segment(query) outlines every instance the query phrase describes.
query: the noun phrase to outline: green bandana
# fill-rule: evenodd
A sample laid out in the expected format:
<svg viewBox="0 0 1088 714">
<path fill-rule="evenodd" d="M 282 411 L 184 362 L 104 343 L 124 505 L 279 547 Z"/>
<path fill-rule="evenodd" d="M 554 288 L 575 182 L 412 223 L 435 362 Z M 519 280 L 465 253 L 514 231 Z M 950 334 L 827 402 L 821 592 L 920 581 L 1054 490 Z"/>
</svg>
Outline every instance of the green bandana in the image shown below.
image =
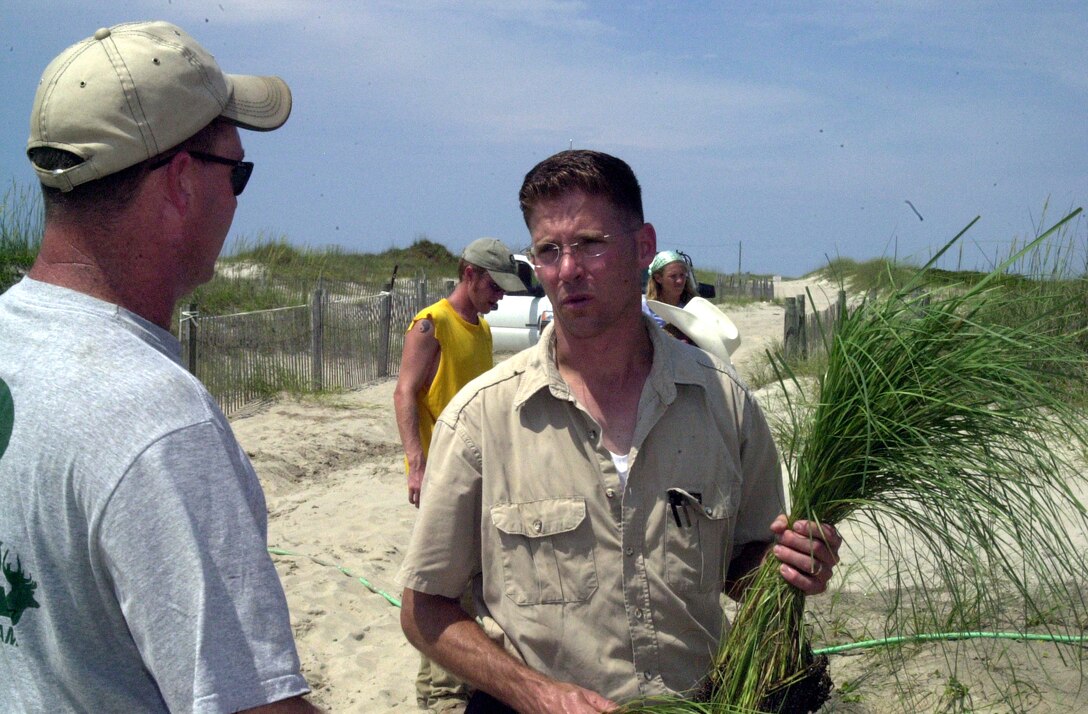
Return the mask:
<svg viewBox="0 0 1088 714">
<path fill-rule="evenodd" d="M 685 262 L 683 257 L 677 251 L 667 250 L 658 253 L 654 258 L 649 267 L 650 273 L 655 273 L 662 269 L 668 264 L 679 261 Z"/>
</svg>

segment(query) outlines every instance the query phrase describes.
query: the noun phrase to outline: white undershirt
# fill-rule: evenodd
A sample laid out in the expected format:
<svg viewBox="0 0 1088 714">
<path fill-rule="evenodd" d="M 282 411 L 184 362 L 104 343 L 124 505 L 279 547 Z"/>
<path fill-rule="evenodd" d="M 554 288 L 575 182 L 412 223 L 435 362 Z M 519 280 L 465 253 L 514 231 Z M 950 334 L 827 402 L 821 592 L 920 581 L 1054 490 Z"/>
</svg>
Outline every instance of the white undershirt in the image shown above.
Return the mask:
<svg viewBox="0 0 1088 714">
<path fill-rule="evenodd" d="M 609 451 L 613 462 L 617 470 L 621 488 L 621 492 L 625 490 L 629 470 L 628 463 L 628 454 L 619 454 Z"/>
</svg>

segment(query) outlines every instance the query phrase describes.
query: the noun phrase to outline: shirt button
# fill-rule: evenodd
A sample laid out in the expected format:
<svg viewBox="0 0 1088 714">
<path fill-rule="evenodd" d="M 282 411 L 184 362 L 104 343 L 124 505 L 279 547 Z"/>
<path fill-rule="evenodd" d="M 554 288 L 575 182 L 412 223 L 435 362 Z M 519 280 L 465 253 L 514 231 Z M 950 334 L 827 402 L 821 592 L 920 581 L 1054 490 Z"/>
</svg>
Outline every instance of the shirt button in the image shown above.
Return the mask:
<svg viewBox="0 0 1088 714">
<path fill-rule="evenodd" d="M 539 534 L 542 530 L 542 523 L 539 519 L 533 523 L 533 530 Z"/>
<path fill-rule="evenodd" d="M 606 493 L 607 498 L 612 499 L 615 497 L 615 490 L 611 488 L 607 488 Z"/>
<path fill-rule="evenodd" d="M 626 555 L 631 556 L 634 552 L 632 547 L 628 546 L 627 548 L 626 546 L 625 551 L 624 551 Z"/>
<path fill-rule="evenodd" d="M 641 620 L 643 619 L 644 615 L 643 610 L 641 609 L 636 609 L 635 613 L 636 619 Z"/>
<path fill-rule="evenodd" d="M 648 671 L 647 671 L 643 673 L 643 675 L 644 679 L 648 681 L 653 679 L 653 673 Z"/>
</svg>

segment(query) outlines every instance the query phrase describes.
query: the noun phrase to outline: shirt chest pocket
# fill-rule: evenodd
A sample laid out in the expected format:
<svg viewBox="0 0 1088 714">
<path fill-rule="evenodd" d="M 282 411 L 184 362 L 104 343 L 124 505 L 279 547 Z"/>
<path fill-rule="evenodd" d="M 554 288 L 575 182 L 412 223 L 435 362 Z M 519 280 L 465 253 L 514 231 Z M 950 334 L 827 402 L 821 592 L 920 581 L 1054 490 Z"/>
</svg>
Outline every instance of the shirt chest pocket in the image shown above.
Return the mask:
<svg viewBox="0 0 1088 714">
<path fill-rule="evenodd" d="M 586 517 L 585 499 L 569 497 L 526 502 L 495 504 L 490 510 L 492 524 L 498 530 L 502 559 L 505 596 L 519 605 L 578 602 L 587 600 L 597 588 L 597 579 L 592 528 Z"/>
<path fill-rule="evenodd" d="M 719 491 L 705 492 L 670 487 L 666 492 L 665 563 L 667 581 L 678 592 L 702 592 L 721 587 L 728 565 L 724 560 L 724 555 L 732 540 L 736 506 L 728 496 Z"/>
</svg>

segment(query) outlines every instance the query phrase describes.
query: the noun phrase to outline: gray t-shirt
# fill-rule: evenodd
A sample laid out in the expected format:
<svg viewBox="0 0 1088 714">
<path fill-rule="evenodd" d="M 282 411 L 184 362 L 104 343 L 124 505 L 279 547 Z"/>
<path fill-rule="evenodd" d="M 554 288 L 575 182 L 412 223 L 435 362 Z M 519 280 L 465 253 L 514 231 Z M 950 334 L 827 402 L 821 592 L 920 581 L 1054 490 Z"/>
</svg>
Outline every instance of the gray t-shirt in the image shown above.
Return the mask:
<svg viewBox="0 0 1088 714">
<path fill-rule="evenodd" d="M 0 559 L 3 564 L 0 599 L 0 708 L 10 711 L 116 711 L 233 712 L 305 693 L 283 591 L 266 548 L 267 514 L 260 483 L 222 414 L 202 385 L 179 364 L 179 344 L 169 333 L 126 310 L 64 288 L 26 279 L 0 296 Z"/>
</svg>

